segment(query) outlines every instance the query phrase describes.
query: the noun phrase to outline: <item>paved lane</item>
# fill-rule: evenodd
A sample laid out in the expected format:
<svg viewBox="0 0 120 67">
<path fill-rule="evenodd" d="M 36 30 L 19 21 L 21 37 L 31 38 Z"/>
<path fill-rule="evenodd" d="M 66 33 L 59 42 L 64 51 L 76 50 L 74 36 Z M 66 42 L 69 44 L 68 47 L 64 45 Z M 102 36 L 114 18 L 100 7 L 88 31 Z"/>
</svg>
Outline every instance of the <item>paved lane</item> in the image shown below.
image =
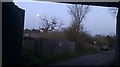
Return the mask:
<svg viewBox="0 0 120 67">
<path fill-rule="evenodd" d="M 103 51 L 103 52 L 95 54 L 85 56 L 81 56 L 79 57 L 66 60 L 57 62 L 50 65 L 108 65 L 114 60 L 114 56 L 115 54 L 114 53 L 116 52 L 112 51 Z"/>
</svg>

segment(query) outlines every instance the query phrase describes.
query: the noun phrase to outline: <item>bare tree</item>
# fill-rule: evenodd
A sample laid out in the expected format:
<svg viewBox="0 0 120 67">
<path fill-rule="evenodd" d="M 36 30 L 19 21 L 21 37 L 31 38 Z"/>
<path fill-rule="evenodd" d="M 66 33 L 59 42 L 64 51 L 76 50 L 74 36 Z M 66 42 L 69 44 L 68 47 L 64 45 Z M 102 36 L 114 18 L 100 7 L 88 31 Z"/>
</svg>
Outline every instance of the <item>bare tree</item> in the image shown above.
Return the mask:
<svg viewBox="0 0 120 67">
<path fill-rule="evenodd" d="M 81 32 L 79 31 L 83 29 L 83 28 L 81 24 L 81 22 L 85 19 L 87 12 L 88 14 L 89 9 L 89 5 L 81 5 L 75 4 L 71 6 L 68 6 L 69 10 L 68 11 L 72 17 L 73 21 L 72 22 L 71 27 L 76 28 L 74 29 L 78 32 Z"/>
<path fill-rule="evenodd" d="M 42 25 L 42 27 L 39 27 L 41 31 L 42 30 L 44 32 L 52 31 L 56 29 L 60 29 L 62 27 L 63 23 L 63 21 L 60 21 L 59 18 L 55 17 L 51 18 L 45 17 L 40 17 Z"/>
<path fill-rule="evenodd" d="M 118 8 L 112 7 L 110 7 L 109 10 L 112 15 L 116 17 L 118 12 Z"/>
<path fill-rule="evenodd" d="M 83 25 L 82 27 L 81 22 L 83 22 L 83 20 L 84 20 L 86 16 L 89 11 L 89 5 L 81 5 L 75 4 L 71 6 L 68 6 L 69 10 L 68 11 L 72 17 L 73 20 L 71 24 L 70 29 L 74 30 L 76 33 L 75 32 L 76 38 L 75 42 L 76 40 L 76 50 L 79 50 L 80 45 L 79 44 L 79 35 L 80 31 L 84 30 L 83 29 Z"/>
</svg>

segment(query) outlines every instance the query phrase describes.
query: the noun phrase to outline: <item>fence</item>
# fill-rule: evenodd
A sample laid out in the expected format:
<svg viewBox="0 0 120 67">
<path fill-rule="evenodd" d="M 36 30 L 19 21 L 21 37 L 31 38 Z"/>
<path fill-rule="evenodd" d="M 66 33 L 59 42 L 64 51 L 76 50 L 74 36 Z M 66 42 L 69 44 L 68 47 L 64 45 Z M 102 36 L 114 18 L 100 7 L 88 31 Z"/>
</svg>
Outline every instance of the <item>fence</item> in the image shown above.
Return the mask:
<svg viewBox="0 0 120 67">
<path fill-rule="evenodd" d="M 23 46 L 23 56 L 27 58 L 32 58 L 37 56 L 38 57 L 42 56 L 53 55 L 60 54 L 62 52 L 70 52 L 75 51 L 75 43 L 70 41 L 65 41 L 53 39 L 42 38 L 38 38 L 24 37 Z"/>
</svg>

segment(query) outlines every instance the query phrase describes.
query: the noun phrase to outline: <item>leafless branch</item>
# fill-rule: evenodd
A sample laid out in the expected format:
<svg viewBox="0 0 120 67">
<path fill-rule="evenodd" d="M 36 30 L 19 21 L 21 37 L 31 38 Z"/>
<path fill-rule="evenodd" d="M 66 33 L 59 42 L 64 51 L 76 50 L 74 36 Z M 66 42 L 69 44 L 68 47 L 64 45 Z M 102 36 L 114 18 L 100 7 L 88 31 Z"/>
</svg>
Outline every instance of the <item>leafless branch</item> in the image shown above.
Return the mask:
<svg viewBox="0 0 120 67">
<path fill-rule="evenodd" d="M 60 29 L 61 28 L 63 24 L 59 19 L 60 18 L 54 17 L 48 19 L 47 17 L 41 17 L 43 18 L 40 17 L 43 27 L 39 29 L 42 30 L 44 32 L 53 31 L 55 29 Z"/>
<path fill-rule="evenodd" d="M 118 12 L 118 8 L 112 7 L 110 7 L 109 10 L 112 15 L 116 17 Z"/>
<path fill-rule="evenodd" d="M 89 10 L 89 5 L 82 5 L 74 4 L 76 5 L 68 6 L 69 10 L 67 11 L 69 12 L 73 19 L 72 25 L 70 25 L 74 28 L 77 28 L 74 30 L 79 31 L 80 31 L 80 27 L 81 29 L 80 24 L 82 22 Z"/>
</svg>

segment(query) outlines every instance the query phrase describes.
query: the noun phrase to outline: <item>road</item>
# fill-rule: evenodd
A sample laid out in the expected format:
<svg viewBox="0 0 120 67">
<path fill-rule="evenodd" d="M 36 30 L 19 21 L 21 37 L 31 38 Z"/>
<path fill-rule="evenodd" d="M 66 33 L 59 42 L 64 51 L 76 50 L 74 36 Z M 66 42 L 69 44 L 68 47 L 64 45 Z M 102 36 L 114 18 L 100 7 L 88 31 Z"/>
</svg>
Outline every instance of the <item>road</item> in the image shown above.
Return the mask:
<svg viewBox="0 0 120 67">
<path fill-rule="evenodd" d="M 114 50 L 111 51 L 103 51 L 99 53 L 90 55 L 82 56 L 75 58 L 70 59 L 57 62 L 56 62 L 52 64 L 49 65 L 110 65 L 112 61 L 113 63 L 115 54 Z"/>
</svg>

